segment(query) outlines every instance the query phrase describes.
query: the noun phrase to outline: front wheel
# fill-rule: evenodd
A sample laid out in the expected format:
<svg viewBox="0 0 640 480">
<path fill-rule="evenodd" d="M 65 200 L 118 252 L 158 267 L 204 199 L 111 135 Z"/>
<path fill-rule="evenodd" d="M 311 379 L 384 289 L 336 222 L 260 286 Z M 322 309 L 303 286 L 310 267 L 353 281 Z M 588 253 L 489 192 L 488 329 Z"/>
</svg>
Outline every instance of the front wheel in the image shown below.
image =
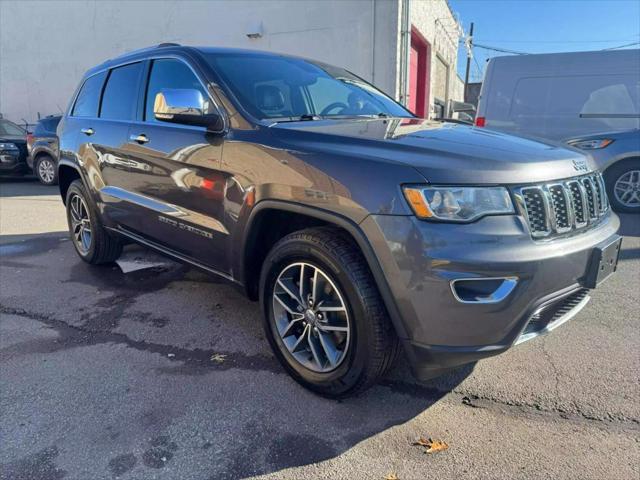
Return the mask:
<svg viewBox="0 0 640 480">
<path fill-rule="evenodd" d="M 640 213 L 640 159 L 629 159 L 620 161 L 609 168 L 605 173 L 605 181 L 609 200 L 614 210 L 618 212 L 629 213 Z"/>
<path fill-rule="evenodd" d="M 280 240 L 267 256 L 261 274 L 261 301 L 266 335 L 278 359 L 293 378 L 307 388 L 328 397 L 341 398 L 355 394 L 374 384 L 390 367 L 399 354 L 399 343 L 368 267 L 358 247 L 341 231 L 328 228 L 314 228 L 293 233 Z"/>
</svg>

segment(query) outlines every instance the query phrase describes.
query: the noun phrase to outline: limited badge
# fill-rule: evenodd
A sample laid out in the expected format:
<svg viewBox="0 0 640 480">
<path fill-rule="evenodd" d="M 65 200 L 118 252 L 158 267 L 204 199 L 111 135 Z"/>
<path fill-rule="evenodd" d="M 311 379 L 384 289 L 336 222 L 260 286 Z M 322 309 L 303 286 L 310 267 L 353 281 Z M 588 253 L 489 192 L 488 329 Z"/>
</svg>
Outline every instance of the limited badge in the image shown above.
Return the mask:
<svg viewBox="0 0 640 480">
<path fill-rule="evenodd" d="M 579 172 L 587 172 L 588 168 L 587 164 L 585 160 L 580 160 L 574 159 L 573 162 L 574 169 Z"/>
</svg>

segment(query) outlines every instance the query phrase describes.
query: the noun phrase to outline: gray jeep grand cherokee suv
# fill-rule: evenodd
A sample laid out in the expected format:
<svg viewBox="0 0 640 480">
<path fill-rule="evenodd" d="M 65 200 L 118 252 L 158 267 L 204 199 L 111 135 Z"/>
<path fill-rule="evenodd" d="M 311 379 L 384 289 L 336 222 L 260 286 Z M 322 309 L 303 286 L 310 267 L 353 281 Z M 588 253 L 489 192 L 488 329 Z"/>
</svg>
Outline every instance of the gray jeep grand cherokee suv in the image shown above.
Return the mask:
<svg viewBox="0 0 640 480">
<path fill-rule="evenodd" d="M 434 123 L 419 118 L 347 70 L 299 58 L 261 52 L 164 44 L 113 59 L 87 72 L 59 126 L 60 148 L 59 181 L 73 243 L 81 259 L 93 264 L 115 261 L 125 241 L 135 241 L 225 278 L 243 288 L 251 299 L 260 300 L 266 334 L 280 363 L 299 383 L 326 396 L 344 397 L 374 384 L 404 349 L 418 379 L 429 378 L 451 368 L 495 354 L 555 328 L 576 314 L 589 301 L 588 293 L 615 270 L 620 246 L 619 220 L 610 210 L 601 176 L 580 152 L 459 124 Z"/>
</svg>

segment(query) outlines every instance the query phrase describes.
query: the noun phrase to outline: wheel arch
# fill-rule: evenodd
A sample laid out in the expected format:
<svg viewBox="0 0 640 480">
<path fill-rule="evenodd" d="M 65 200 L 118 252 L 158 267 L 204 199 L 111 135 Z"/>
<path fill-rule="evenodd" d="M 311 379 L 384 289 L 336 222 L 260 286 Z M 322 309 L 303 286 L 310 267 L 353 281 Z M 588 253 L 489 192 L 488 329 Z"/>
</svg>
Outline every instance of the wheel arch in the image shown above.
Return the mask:
<svg viewBox="0 0 640 480">
<path fill-rule="evenodd" d="M 63 204 L 66 204 L 66 197 L 68 189 L 72 182 L 78 179 L 82 180 L 82 176 L 77 166 L 68 161 L 61 160 L 58 164 L 58 185 Z"/>
<path fill-rule="evenodd" d="M 48 156 L 52 158 L 55 162 L 55 158 L 53 154 L 49 151 L 45 149 L 37 149 L 39 150 L 35 150 L 32 154 L 33 162 L 34 167 L 36 162 L 39 158 L 40 158 L 44 156 Z"/>
<path fill-rule="evenodd" d="M 606 175 L 607 172 L 611 170 L 615 167 L 618 166 L 623 163 L 633 161 L 640 161 L 640 154 L 634 153 L 627 156 L 622 157 L 618 158 L 607 166 L 602 173 Z"/>
<path fill-rule="evenodd" d="M 265 200 L 257 204 L 252 211 L 246 224 L 242 241 L 238 243 L 239 272 L 241 272 L 241 281 L 249 298 L 258 299 L 258 281 L 263 261 L 271 247 L 281 238 L 294 231 L 316 226 L 330 226 L 341 230 L 347 234 L 363 254 L 399 338 L 407 338 L 407 334 L 398 308 L 378 259 L 371 245 L 357 223 L 341 215 L 315 208 L 278 200 Z"/>
<path fill-rule="evenodd" d="M 628 168 L 627 165 L 633 169 L 640 166 L 640 155 L 636 151 L 623 158 L 620 158 L 612 163 L 602 172 L 605 182 L 606 189 L 609 196 L 609 201 L 612 205 L 614 211 L 621 212 L 633 213 L 637 212 L 637 207 L 633 206 L 628 206 L 624 204 L 620 204 L 620 201 L 615 196 L 614 185 L 617 180 L 621 176 L 621 172 L 624 173 L 624 168 Z"/>
</svg>

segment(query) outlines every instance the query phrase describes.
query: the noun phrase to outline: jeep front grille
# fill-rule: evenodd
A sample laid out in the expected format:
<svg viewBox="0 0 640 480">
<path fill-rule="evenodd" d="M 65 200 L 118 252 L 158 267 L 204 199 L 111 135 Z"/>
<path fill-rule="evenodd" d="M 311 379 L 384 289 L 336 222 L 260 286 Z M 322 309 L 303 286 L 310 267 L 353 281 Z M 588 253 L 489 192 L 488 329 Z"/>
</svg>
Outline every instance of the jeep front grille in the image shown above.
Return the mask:
<svg viewBox="0 0 640 480">
<path fill-rule="evenodd" d="M 527 220 L 532 237 L 537 239 L 565 234 L 573 231 L 582 229 L 595 222 L 606 213 L 609 207 L 603 179 L 600 172 L 563 181 L 518 187 L 514 191 L 521 212 Z"/>
</svg>

